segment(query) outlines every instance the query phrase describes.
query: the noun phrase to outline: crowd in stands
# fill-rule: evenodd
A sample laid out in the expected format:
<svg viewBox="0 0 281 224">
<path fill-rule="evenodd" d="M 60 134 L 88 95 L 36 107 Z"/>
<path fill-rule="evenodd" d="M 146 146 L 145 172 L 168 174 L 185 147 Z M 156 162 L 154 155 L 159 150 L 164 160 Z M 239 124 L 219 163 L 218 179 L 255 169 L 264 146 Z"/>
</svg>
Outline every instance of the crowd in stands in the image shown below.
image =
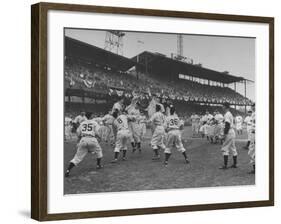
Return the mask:
<svg viewBox="0 0 281 224">
<path fill-rule="evenodd" d="M 136 93 L 144 95 L 155 95 L 161 98 L 190 102 L 202 102 L 212 104 L 224 103 L 227 102 L 234 105 L 250 105 L 253 103 L 249 99 L 236 92 L 230 88 L 225 87 L 205 85 L 188 80 L 181 80 L 170 82 L 158 79 L 152 76 L 134 72 L 123 72 L 117 71 L 107 66 L 101 66 L 96 64 L 83 62 L 77 60 L 73 61 L 66 61 L 65 70 L 66 88 L 77 88 L 89 90 L 103 91 L 109 94 L 117 93 L 119 95 L 132 96 L 132 93 Z"/>
</svg>

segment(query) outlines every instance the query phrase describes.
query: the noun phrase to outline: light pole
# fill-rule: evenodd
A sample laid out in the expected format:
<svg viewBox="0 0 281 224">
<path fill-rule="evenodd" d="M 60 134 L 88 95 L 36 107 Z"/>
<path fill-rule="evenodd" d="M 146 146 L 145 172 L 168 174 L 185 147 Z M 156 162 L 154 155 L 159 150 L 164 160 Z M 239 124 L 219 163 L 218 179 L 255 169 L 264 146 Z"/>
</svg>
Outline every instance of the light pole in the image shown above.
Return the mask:
<svg viewBox="0 0 281 224">
<path fill-rule="evenodd" d="M 137 40 L 137 65 L 136 69 L 137 79 L 139 79 L 138 65 L 139 61 L 139 48 L 140 44 L 144 44 L 144 42 L 140 40 Z"/>
</svg>

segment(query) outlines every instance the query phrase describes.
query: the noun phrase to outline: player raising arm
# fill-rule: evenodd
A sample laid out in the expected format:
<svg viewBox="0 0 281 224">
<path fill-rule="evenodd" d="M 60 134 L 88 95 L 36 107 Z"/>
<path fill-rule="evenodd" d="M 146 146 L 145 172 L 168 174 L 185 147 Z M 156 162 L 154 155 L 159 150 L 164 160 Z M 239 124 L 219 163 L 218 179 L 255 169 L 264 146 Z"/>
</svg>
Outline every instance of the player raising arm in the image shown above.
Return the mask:
<svg viewBox="0 0 281 224">
<path fill-rule="evenodd" d="M 97 158 L 97 167 L 98 169 L 102 168 L 101 162 L 102 156 L 103 158 L 102 149 L 99 144 L 97 138 L 97 134 L 99 130 L 99 126 L 97 122 L 92 119 L 92 113 L 87 111 L 86 116 L 88 120 L 83 121 L 80 125 L 77 130 L 78 140 L 78 146 L 77 151 L 74 157 L 70 162 L 64 177 L 68 177 L 72 168 L 80 163 L 88 153 L 91 153 L 96 154 Z"/>
<path fill-rule="evenodd" d="M 156 111 L 151 117 L 149 121 L 150 122 L 153 124 L 154 128 L 151 141 L 151 146 L 154 152 L 154 158 L 153 156 L 152 160 L 159 160 L 160 158 L 159 150 L 161 149 L 165 149 L 164 141 L 165 133 L 165 127 L 164 129 L 165 121 L 165 117 L 163 113 L 161 111 L 161 106 L 158 104 L 156 104 Z"/>
<path fill-rule="evenodd" d="M 183 145 L 182 142 L 181 138 L 181 134 L 180 130 L 182 129 L 184 124 L 183 123 L 178 117 L 175 113 L 175 109 L 176 108 L 172 107 L 170 109 L 170 116 L 168 116 L 166 120 L 167 122 L 167 130 L 168 134 L 167 141 L 167 145 L 164 151 L 165 155 L 165 160 L 164 164 L 167 166 L 168 165 L 168 161 L 171 154 L 171 149 L 175 147 L 178 151 L 182 153 L 187 164 L 189 161 L 186 154 L 186 150 Z"/>
</svg>

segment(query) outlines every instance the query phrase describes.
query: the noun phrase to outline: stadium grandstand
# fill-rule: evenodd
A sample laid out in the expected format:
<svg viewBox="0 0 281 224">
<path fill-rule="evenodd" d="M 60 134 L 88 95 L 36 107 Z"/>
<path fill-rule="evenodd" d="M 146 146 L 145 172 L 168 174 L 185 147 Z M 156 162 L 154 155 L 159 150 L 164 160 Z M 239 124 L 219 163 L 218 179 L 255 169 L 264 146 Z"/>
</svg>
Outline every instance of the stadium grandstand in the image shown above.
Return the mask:
<svg viewBox="0 0 281 224">
<path fill-rule="evenodd" d="M 220 110 L 220 105 L 226 102 L 230 103 L 235 111 L 236 107 L 246 108 L 253 103 L 246 96 L 246 86 L 249 81 L 241 77 L 231 75 L 226 72 L 220 72 L 205 68 L 198 64 L 194 64 L 180 61 L 162 54 L 145 51 L 131 58 L 125 57 L 69 37 L 65 37 L 65 66 L 64 70 L 65 74 L 65 107 L 66 111 L 94 110 L 97 112 L 108 111 L 114 102 L 120 98 L 125 98 L 129 99 L 136 95 L 140 96 L 143 101 L 143 105 L 147 104 L 150 95 L 158 96 L 164 102 L 171 101 L 177 106 L 179 113 L 189 113 L 183 116 L 189 116 L 192 112 Z M 245 97 L 236 91 L 236 83 L 243 83 L 245 86 Z M 233 89 L 228 86 L 233 85 Z"/>
</svg>

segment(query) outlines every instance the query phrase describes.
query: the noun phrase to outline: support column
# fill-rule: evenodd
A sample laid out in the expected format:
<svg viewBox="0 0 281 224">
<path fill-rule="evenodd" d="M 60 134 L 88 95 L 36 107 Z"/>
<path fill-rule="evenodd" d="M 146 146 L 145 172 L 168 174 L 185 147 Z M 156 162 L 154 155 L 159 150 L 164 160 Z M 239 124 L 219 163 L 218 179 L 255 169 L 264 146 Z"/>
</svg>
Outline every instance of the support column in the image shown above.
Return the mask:
<svg viewBox="0 0 281 224">
<path fill-rule="evenodd" d="M 247 88 L 246 80 L 244 80 L 244 97 L 247 97 L 247 89 L 246 86 Z M 247 111 L 247 107 L 245 104 L 245 114 Z"/>
</svg>

